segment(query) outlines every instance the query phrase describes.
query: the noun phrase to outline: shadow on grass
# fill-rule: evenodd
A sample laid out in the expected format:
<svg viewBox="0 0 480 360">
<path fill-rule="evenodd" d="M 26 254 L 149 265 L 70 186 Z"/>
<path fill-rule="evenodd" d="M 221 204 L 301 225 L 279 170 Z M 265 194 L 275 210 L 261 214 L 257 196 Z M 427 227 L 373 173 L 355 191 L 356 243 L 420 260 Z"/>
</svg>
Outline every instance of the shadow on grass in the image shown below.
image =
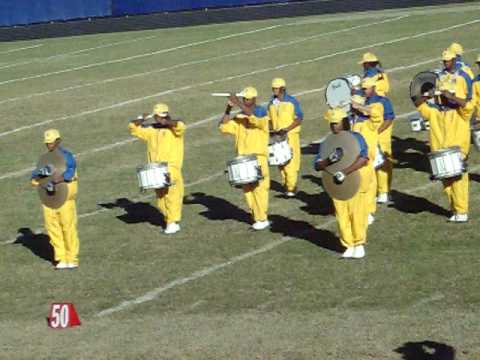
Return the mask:
<svg viewBox="0 0 480 360">
<path fill-rule="evenodd" d="M 148 203 L 144 202 L 134 202 L 126 198 L 120 198 L 111 203 L 98 204 L 102 207 L 110 209 L 117 208 L 123 209 L 126 213 L 122 215 L 117 216 L 118 219 L 128 224 L 147 223 L 156 226 L 164 227 L 165 223 L 162 215 L 157 208 Z"/>
<path fill-rule="evenodd" d="M 203 216 L 208 219 L 216 221 L 227 220 L 231 219 L 250 224 L 251 222 L 251 217 L 249 213 L 226 200 L 212 195 L 208 195 L 202 192 L 191 193 L 191 195 L 183 201 L 187 205 L 195 204 L 202 205 L 207 208 L 207 210 L 199 213 Z"/>
<path fill-rule="evenodd" d="M 36 234 L 29 228 L 21 228 L 17 230 L 18 235 L 14 244 L 19 244 L 25 247 L 31 251 L 35 255 L 43 259 L 52 263 L 54 262 L 54 251 L 49 241 L 49 237 L 44 234 Z"/>
<path fill-rule="evenodd" d="M 301 153 L 305 155 L 317 155 L 319 151 L 319 143 L 311 143 L 301 148 Z"/>
<path fill-rule="evenodd" d="M 271 190 L 276 192 L 282 194 L 281 196 L 276 196 L 279 197 L 284 197 L 285 189 L 283 185 L 277 181 L 273 180 L 271 180 L 270 184 L 270 188 Z"/>
<path fill-rule="evenodd" d="M 394 350 L 396 352 L 402 355 L 402 360 L 455 360 L 455 349 L 448 345 L 441 343 L 425 340 L 427 341 L 415 342 L 407 342 L 400 347 Z"/>
<path fill-rule="evenodd" d="M 269 217 L 272 223 L 270 230 L 273 233 L 277 233 L 294 238 L 305 240 L 315 245 L 334 252 L 339 253 L 343 252 L 345 250 L 340 243 L 338 238 L 330 231 L 316 228 L 309 223 L 304 221 L 293 220 L 281 215 L 271 215 Z"/>
<path fill-rule="evenodd" d="M 393 156 L 395 160 L 394 167 L 398 169 L 410 168 L 416 171 L 430 173 L 430 167 L 427 155 L 430 150 L 429 146 L 424 141 L 420 141 L 414 138 L 410 138 L 402 139 L 394 136 L 392 139 Z M 407 150 L 414 150 L 414 152 L 407 152 Z"/>
<path fill-rule="evenodd" d="M 446 216 L 450 216 L 450 212 L 439 205 L 435 204 L 424 198 L 404 193 L 392 189 L 391 194 L 393 202 L 389 207 L 393 207 L 399 211 L 406 213 L 411 213 L 416 214 L 424 212 L 429 212 L 436 215 Z"/>
<path fill-rule="evenodd" d="M 470 181 L 480 183 L 480 174 L 472 173 L 470 173 L 469 176 Z"/>
<path fill-rule="evenodd" d="M 313 175 L 305 175 L 301 178 L 310 180 L 313 183 L 319 186 L 318 193 L 313 194 L 309 194 L 303 191 L 299 191 L 295 197 L 305 203 L 305 206 L 301 206 L 300 209 L 312 215 L 334 215 L 335 211 L 333 203 L 329 195 L 323 190 L 322 183 L 322 179 Z"/>
</svg>

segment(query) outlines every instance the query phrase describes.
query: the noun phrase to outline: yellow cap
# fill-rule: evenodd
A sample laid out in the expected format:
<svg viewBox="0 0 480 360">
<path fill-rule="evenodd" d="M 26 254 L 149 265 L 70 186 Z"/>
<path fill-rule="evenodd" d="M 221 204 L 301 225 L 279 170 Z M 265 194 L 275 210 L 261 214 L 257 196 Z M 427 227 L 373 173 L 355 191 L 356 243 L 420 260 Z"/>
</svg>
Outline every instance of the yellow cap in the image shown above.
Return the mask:
<svg viewBox="0 0 480 360">
<path fill-rule="evenodd" d="M 371 88 L 376 86 L 376 82 L 375 78 L 371 77 L 367 77 L 362 80 L 361 85 L 362 88 L 365 89 Z"/>
<path fill-rule="evenodd" d="M 351 97 L 351 101 L 361 105 L 364 105 L 365 103 L 365 98 L 363 96 L 359 95 L 356 94 Z"/>
<path fill-rule="evenodd" d="M 158 116 L 163 117 L 167 116 L 169 109 L 168 105 L 167 105 L 163 103 L 159 103 L 155 105 L 153 109 L 153 114 Z"/>
<path fill-rule="evenodd" d="M 286 87 L 286 83 L 284 79 L 280 78 L 274 78 L 272 81 L 272 88 L 277 88 Z"/>
<path fill-rule="evenodd" d="M 361 64 L 369 62 L 377 62 L 379 61 L 375 54 L 371 53 L 372 52 L 368 52 L 363 54 L 362 61 L 359 62 L 359 64 Z"/>
<path fill-rule="evenodd" d="M 327 110 L 324 115 L 325 120 L 330 124 L 334 123 L 338 123 L 348 116 L 347 112 L 341 108 L 334 108 Z"/>
<path fill-rule="evenodd" d="M 246 99 L 250 99 L 255 98 L 259 95 L 258 94 L 257 90 L 253 87 L 249 86 L 250 87 L 246 87 L 240 94 L 240 96 Z"/>
<path fill-rule="evenodd" d="M 442 56 L 442 60 L 445 61 L 449 61 L 456 58 L 456 54 L 450 50 L 448 49 L 447 49 L 443 51 Z"/>
<path fill-rule="evenodd" d="M 58 139 L 60 138 L 60 134 L 58 130 L 56 129 L 49 129 L 44 132 L 44 143 L 49 144 L 49 143 L 53 143 Z"/>
<path fill-rule="evenodd" d="M 455 54 L 458 55 L 463 55 L 464 51 L 462 45 L 458 44 L 460 43 L 452 43 L 448 49 L 449 50 Z"/>
</svg>

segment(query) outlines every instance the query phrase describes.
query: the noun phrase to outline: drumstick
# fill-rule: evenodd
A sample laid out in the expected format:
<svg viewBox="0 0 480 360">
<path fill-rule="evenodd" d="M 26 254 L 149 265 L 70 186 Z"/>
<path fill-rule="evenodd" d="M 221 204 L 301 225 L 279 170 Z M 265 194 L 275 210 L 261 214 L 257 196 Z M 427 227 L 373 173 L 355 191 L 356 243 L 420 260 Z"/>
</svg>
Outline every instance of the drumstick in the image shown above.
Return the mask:
<svg viewBox="0 0 480 360">
<path fill-rule="evenodd" d="M 218 97 L 229 97 L 234 94 L 228 93 L 211 93 L 211 96 Z M 238 96 L 242 96 L 242 94 L 241 93 L 237 93 L 234 95 Z"/>
</svg>

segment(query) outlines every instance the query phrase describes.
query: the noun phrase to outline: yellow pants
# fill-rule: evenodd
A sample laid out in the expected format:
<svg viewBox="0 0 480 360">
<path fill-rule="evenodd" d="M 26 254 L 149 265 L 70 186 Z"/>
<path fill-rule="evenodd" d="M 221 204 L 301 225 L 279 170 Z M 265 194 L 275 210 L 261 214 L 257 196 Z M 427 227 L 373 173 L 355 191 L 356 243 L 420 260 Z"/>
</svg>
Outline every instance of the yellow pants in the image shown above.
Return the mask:
<svg viewBox="0 0 480 360">
<path fill-rule="evenodd" d="M 65 262 L 73 264 L 78 264 L 79 241 L 77 229 L 76 197 L 78 189 L 78 184 L 76 180 L 68 184 L 68 197 L 66 202 L 59 209 L 53 209 L 42 205 L 43 211 L 45 227 L 50 239 L 50 243 L 54 249 L 54 257 L 56 262 Z"/>
<path fill-rule="evenodd" d="M 392 174 L 393 166 L 392 162 L 393 158 L 392 153 L 392 147 L 391 138 L 392 136 L 393 124 L 379 135 L 379 143 L 380 147 L 384 154 L 385 158 L 385 162 L 381 168 L 376 171 L 377 185 L 377 193 L 386 193 L 390 192 L 392 179 Z"/>
<path fill-rule="evenodd" d="M 299 132 L 295 133 L 288 133 L 288 142 L 292 150 L 293 155 L 291 160 L 285 165 L 280 167 L 280 170 L 284 187 L 289 192 L 295 192 L 297 184 L 301 161 L 301 156 L 300 133 Z"/>
<path fill-rule="evenodd" d="M 169 167 L 170 179 L 173 184 L 166 188 L 156 190 L 157 198 L 157 204 L 158 208 L 163 215 L 167 225 L 174 222 L 180 222 L 182 215 L 182 211 L 184 192 L 184 184 L 181 172 L 177 167 Z"/>
<path fill-rule="evenodd" d="M 368 190 L 366 194 L 366 199 L 367 209 L 368 213 L 373 214 L 375 214 L 377 209 L 376 197 L 377 195 L 377 178 L 374 174 L 371 178 L 371 181 L 368 187 Z M 374 166 L 369 164 L 368 166 Z"/>
<path fill-rule="evenodd" d="M 453 180 L 447 180 L 443 181 L 444 189 L 449 201 L 451 209 L 454 213 L 461 214 L 468 214 L 469 198 L 469 177 L 468 173 L 464 173 L 459 179 Z"/>
<path fill-rule="evenodd" d="M 344 247 L 351 247 L 361 245 L 366 243 L 366 239 L 368 224 L 368 214 L 367 207 L 365 206 L 368 200 L 368 193 L 358 191 L 355 196 L 348 200 L 339 200 L 333 199 L 341 242 Z"/>
<path fill-rule="evenodd" d="M 261 156 L 257 155 L 258 160 L 262 171 L 263 179 L 256 183 L 252 184 L 244 185 L 243 188 L 247 204 L 251 212 L 254 221 L 265 221 L 268 217 L 267 213 L 268 211 L 269 197 L 270 179 L 269 174 L 268 161 L 266 156 Z"/>
</svg>

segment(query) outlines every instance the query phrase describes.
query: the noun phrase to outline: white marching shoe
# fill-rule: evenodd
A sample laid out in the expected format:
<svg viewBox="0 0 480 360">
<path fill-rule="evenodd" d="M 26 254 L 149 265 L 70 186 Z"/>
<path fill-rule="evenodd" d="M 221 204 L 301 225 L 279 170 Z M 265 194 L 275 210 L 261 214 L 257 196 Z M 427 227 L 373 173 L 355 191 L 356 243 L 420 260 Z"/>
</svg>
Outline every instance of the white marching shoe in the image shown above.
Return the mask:
<svg viewBox="0 0 480 360">
<path fill-rule="evenodd" d="M 343 258 L 352 258 L 354 254 L 354 247 L 350 247 L 345 250 L 345 251 L 342 255 Z"/>
<path fill-rule="evenodd" d="M 384 204 L 388 203 L 389 199 L 389 194 L 387 193 L 379 193 L 376 200 L 378 204 Z"/>
<path fill-rule="evenodd" d="M 353 258 L 360 259 L 358 258 L 363 258 L 365 255 L 365 249 L 363 245 L 359 245 L 354 247 L 353 256 Z"/>
<path fill-rule="evenodd" d="M 180 226 L 178 223 L 174 222 L 172 222 L 167 225 L 164 231 L 164 234 L 174 234 L 180 231 Z"/>
<path fill-rule="evenodd" d="M 62 262 L 57 263 L 55 267 L 55 269 L 61 270 L 62 269 L 68 269 L 68 264 L 66 262 L 60 261 Z"/>
<path fill-rule="evenodd" d="M 270 222 L 267 220 L 263 220 L 265 221 L 256 221 L 252 226 L 253 229 L 256 230 L 262 230 L 268 228 L 270 226 Z"/>
<path fill-rule="evenodd" d="M 372 214 L 368 214 L 368 225 L 374 224 L 373 223 L 375 220 L 374 216 Z"/>
<path fill-rule="evenodd" d="M 67 263 L 67 268 L 70 269 L 74 269 L 78 268 L 79 265 L 76 263 Z"/>
<path fill-rule="evenodd" d="M 287 198 L 291 198 L 295 197 L 295 192 L 287 191 L 286 193 L 285 191 L 285 195 Z"/>
<path fill-rule="evenodd" d="M 454 214 L 454 215 L 450 217 L 448 221 L 451 222 L 463 223 L 468 221 L 468 214 Z"/>
</svg>

